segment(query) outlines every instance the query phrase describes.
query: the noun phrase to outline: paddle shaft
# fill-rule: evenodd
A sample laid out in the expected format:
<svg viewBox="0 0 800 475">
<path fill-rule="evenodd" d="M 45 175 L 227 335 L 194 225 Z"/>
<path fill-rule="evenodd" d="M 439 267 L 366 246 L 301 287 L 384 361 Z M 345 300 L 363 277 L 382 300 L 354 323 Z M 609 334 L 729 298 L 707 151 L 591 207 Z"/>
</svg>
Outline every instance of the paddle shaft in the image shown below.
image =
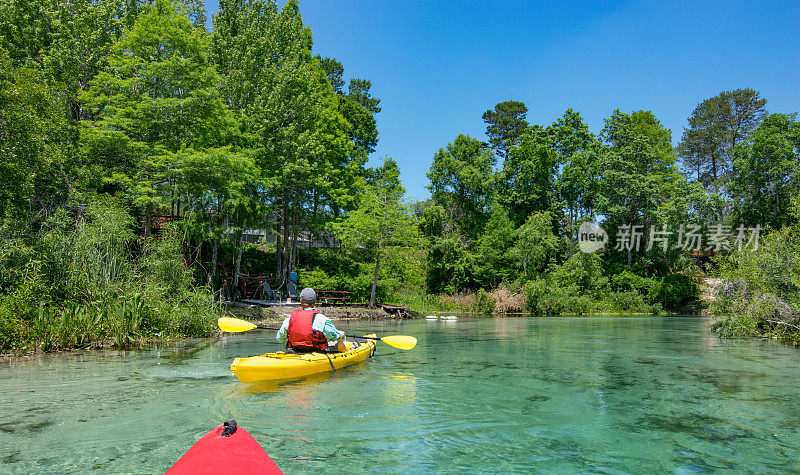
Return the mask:
<svg viewBox="0 0 800 475">
<path fill-rule="evenodd" d="M 346 333 L 346 337 L 362 339 L 368 339 L 381 341 L 382 339 L 377 337 L 359 336 L 351 335 L 347 335 Z M 256 328 L 262 329 L 273 330 L 277 331 L 281 329 L 279 328 L 260 325 L 256 325 Z"/>
</svg>

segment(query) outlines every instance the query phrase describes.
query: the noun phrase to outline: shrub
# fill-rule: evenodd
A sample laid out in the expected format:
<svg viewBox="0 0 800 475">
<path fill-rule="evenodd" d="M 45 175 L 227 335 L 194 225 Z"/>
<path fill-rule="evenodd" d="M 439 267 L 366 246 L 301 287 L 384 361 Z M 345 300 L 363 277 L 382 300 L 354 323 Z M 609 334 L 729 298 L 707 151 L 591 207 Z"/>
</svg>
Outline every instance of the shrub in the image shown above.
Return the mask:
<svg viewBox="0 0 800 475">
<path fill-rule="evenodd" d="M 563 286 L 575 285 L 581 294 L 598 298 L 603 294 L 607 287 L 608 279 L 602 275 L 603 271 L 602 266 L 602 260 L 598 255 L 579 252 L 575 252 L 560 266 L 558 266 L 552 270 L 552 279 L 554 283 Z"/>
<path fill-rule="evenodd" d="M 505 285 L 502 285 L 491 293 L 491 297 L 494 302 L 494 308 L 497 314 L 502 315 L 513 313 L 519 313 L 525 311 L 525 303 L 526 301 L 524 291 L 512 293 L 510 289 Z"/>
<path fill-rule="evenodd" d="M 125 346 L 158 338 L 198 337 L 212 335 L 214 319 L 221 315 L 221 307 L 212 300 L 208 289 L 194 287 L 191 274 L 182 256 L 182 244 L 175 235 L 167 232 L 140 245 L 132 229 L 134 220 L 114 199 L 97 199 L 91 203 L 70 230 L 69 220 L 63 211 L 56 212 L 40 233 L 24 240 L 16 238 L 0 239 L 0 349 L 6 351 L 29 351 L 33 348 L 48 350 L 90 346 Z"/>
<path fill-rule="evenodd" d="M 168 230 L 157 238 L 151 238 L 145 241 L 142 255 L 138 260 L 139 267 L 146 284 L 157 286 L 160 293 L 164 295 L 180 295 L 192 289 L 192 272 L 186 264 L 181 253 L 182 247 L 174 233 Z"/>
<path fill-rule="evenodd" d="M 643 299 L 649 302 L 654 302 L 658 301 L 659 291 L 661 285 L 660 281 L 635 274 L 627 270 L 611 277 L 612 289 L 618 292 L 627 292 L 634 291 L 643 297 Z"/>
<path fill-rule="evenodd" d="M 490 294 L 483 289 L 480 289 L 477 293 L 473 310 L 473 312 L 479 315 L 486 316 L 490 316 L 494 314 L 495 310 L 495 302 L 492 298 Z"/>
<path fill-rule="evenodd" d="M 625 291 L 621 292 L 613 292 L 608 295 L 608 298 L 612 306 L 618 311 L 624 313 L 651 313 L 652 309 L 644 300 L 642 296 L 637 291 Z"/>
<path fill-rule="evenodd" d="M 674 309 L 690 300 L 699 298 L 699 289 L 696 283 L 690 278 L 684 275 L 678 274 L 670 274 L 663 278 L 655 300 L 663 305 L 665 308 Z"/>
<path fill-rule="evenodd" d="M 718 261 L 722 283 L 709 310 L 718 319 L 712 326 L 721 336 L 732 337 L 757 336 L 768 336 L 800 345 L 800 226 L 794 225 L 772 233 L 761 238 L 758 250 L 744 249 Z"/>
<path fill-rule="evenodd" d="M 526 305 L 528 311 L 536 315 L 553 315 L 572 314 L 581 315 L 591 313 L 594 309 L 595 305 L 591 298 L 580 293 L 577 285 L 561 286 L 552 286 L 542 278 L 527 283 L 525 287 Z"/>
</svg>

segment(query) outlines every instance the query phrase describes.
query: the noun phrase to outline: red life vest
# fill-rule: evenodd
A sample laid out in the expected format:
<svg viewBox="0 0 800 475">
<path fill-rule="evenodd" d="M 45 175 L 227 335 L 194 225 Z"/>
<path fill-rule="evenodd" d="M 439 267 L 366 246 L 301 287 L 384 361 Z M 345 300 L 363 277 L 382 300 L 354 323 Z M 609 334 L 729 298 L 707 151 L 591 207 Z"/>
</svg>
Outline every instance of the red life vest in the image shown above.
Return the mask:
<svg viewBox="0 0 800 475">
<path fill-rule="evenodd" d="M 287 330 L 287 348 L 310 351 L 322 351 L 326 350 L 328 346 L 327 339 L 323 333 L 312 328 L 313 322 L 317 312 L 310 310 L 296 310 L 291 313 Z"/>
</svg>

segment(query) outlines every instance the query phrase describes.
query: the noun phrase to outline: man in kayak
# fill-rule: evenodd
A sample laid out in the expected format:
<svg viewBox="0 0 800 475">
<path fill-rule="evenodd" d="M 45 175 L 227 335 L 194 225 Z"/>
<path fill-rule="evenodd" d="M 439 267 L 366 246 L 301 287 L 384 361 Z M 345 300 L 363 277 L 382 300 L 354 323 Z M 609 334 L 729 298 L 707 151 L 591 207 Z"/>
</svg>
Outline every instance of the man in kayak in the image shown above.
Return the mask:
<svg viewBox="0 0 800 475">
<path fill-rule="evenodd" d="M 324 315 L 316 310 L 313 306 L 316 300 L 316 294 L 313 289 L 307 287 L 302 290 L 299 296 L 301 309 L 293 311 L 283 322 L 281 327 L 278 331 L 276 337 L 279 342 L 286 341 L 287 348 L 295 352 L 302 353 L 302 352 L 347 351 L 343 341 L 345 333 L 337 330 L 332 322 Z"/>
</svg>

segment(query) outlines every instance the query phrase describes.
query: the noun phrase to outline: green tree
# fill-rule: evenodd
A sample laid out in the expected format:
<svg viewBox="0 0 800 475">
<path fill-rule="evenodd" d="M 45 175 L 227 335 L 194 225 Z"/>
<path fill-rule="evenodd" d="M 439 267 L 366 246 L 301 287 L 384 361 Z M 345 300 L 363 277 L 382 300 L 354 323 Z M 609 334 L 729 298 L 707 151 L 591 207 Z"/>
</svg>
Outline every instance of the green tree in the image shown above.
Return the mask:
<svg viewBox="0 0 800 475">
<path fill-rule="evenodd" d="M 377 123 L 375 115 L 381 111 L 379 99 L 372 97 L 370 92 L 371 82 L 364 79 L 351 79 L 348 86 L 348 94 L 339 96 L 340 102 L 339 110 L 350 125 L 349 137 L 365 158 L 370 153 L 374 152 L 378 141 Z"/>
<path fill-rule="evenodd" d="M 381 111 L 380 100 L 372 96 L 370 92 L 372 85 L 370 81 L 365 79 L 351 79 L 348 85 L 348 92 L 346 93 L 341 89 L 344 84 L 343 75 L 344 69 L 342 64 L 334 58 L 322 58 L 318 54 L 317 58 L 320 67 L 325 73 L 339 100 L 339 110 L 351 126 L 349 134 L 351 139 L 356 146 L 358 152 L 365 156 L 374 151 L 378 138 L 377 123 L 375 115 Z"/>
<path fill-rule="evenodd" d="M 800 122 L 796 118 L 796 114 L 770 114 L 751 136 L 751 144 L 738 147 L 735 154 L 733 179 L 730 185 L 730 191 L 735 203 L 735 220 L 751 226 L 759 225 L 777 228 L 797 222 L 798 217 L 792 211 L 792 198 L 800 193 Z"/>
<path fill-rule="evenodd" d="M 490 197 L 492 170 L 496 160 L 493 154 L 483 146 L 479 140 L 460 134 L 453 142 L 442 148 L 435 154 L 430 170 L 427 175 L 431 182 L 428 187 L 435 202 L 446 210 L 449 222 L 456 226 L 461 238 L 473 243 L 485 225 Z M 447 228 L 448 233 L 452 230 Z"/>
<path fill-rule="evenodd" d="M 318 55 L 316 57 L 321 69 L 325 72 L 329 82 L 336 93 L 343 93 L 342 88 L 345 82 L 343 78 L 344 70 L 343 64 L 334 58 L 324 57 L 324 58 Z"/>
<path fill-rule="evenodd" d="M 223 147 L 197 151 L 193 150 L 179 155 L 179 171 L 182 175 L 181 188 L 188 199 L 186 216 L 181 224 L 188 234 L 201 242 L 211 242 L 211 257 L 206 276 L 207 283 L 216 286 L 219 248 L 226 229 L 234 228 L 234 243 L 237 247 L 237 261 L 241 261 L 239 239 L 244 227 L 248 224 L 256 224 L 258 217 L 258 201 L 253 199 L 254 193 L 253 188 L 258 182 L 258 174 L 252 157 L 231 147 Z"/>
<path fill-rule="evenodd" d="M 333 226 L 334 232 L 341 241 L 351 247 L 362 245 L 375 250 L 375 268 L 370 297 L 370 308 L 376 305 L 376 292 L 381 261 L 388 246 L 407 246 L 414 243 L 418 236 L 418 228 L 411 215 L 408 206 L 402 201 L 405 191 L 399 180 L 399 169 L 396 162 L 390 158 L 386 158 L 383 165 L 376 172 L 373 182 L 366 185 L 358 207 Z"/>
<path fill-rule="evenodd" d="M 678 151 L 683 160 L 684 169 L 687 174 L 692 175 L 707 188 L 712 188 L 718 193 L 722 192 L 732 173 L 734 151 L 737 145 L 745 144 L 750 133 L 757 128 L 766 115 L 766 99 L 761 99 L 758 91 L 748 88 L 731 91 L 724 91 L 718 95 L 705 100 L 695 108 L 688 120 L 689 127 L 685 128 Z"/>
<path fill-rule="evenodd" d="M 512 147 L 497 177 L 498 186 L 496 195 L 499 202 L 509 210 L 509 215 L 516 226 L 522 225 L 533 212 L 554 211 L 555 205 L 555 178 L 557 163 L 557 155 L 547 142 L 546 137 L 539 133 L 527 133 L 522 136 L 519 145 Z"/>
<path fill-rule="evenodd" d="M 431 239 L 427 252 L 427 265 L 426 284 L 428 292 L 436 294 L 443 292 L 452 293 L 457 291 L 477 288 L 479 271 L 477 263 L 480 257 L 469 250 L 456 234 L 448 234 L 441 237 Z"/>
<path fill-rule="evenodd" d="M 50 45 L 52 41 L 52 19 L 50 13 L 54 6 L 50 1 L 32 2 L 21 0 L 1 0 L 0 5 L 0 45 L 12 60 L 18 64 L 31 67 L 37 65 L 41 65 L 42 59 L 41 55 Z"/>
<path fill-rule="evenodd" d="M 514 258 L 511 251 L 516 239 L 516 230 L 505 209 L 499 203 L 494 203 L 491 208 L 491 215 L 477 244 L 477 249 L 482 259 L 479 265 L 479 271 L 483 286 L 495 286 L 503 281 L 511 281 L 514 271 Z"/>
<path fill-rule="evenodd" d="M 552 282 L 561 287 L 565 287 L 575 286 L 581 295 L 588 295 L 597 299 L 601 299 L 605 290 L 607 289 L 608 279 L 603 276 L 602 263 L 602 258 L 597 254 L 578 251 L 570 256 L 564 263 L 552 270 Z"/>
<path fill-rule="evenodd" d="M 762 236 L 757 249 L 751 248 L 734 249 L 729 255 L 719 258 L 718 263 L 723 281 L 717 292 L 717 297 L 710 305 L 710 313 L 719 319 L 711 326 L 723 336 L 738 338 L 746 336 L 768 336 L 799 345 L 800 341 L 800 266 L 800 226 L 791 225 Z"/>
<path fill-rule="evenodd" d="M 224 145 L 235 132 L 235 124 L 218 90 L 219 77 L 208 59 L 206 37 L 201 31 L 194 28 L 188 18 L 169 0 L 157 0 L 153 6 L 145 8 L 134 24 L 113 46 L 107 68 L 90 81 L 90 88 L 80 96 L 99 120 L 95 122 L 84 122 L 85 153 L 91 163 L 100 164 L 106 185 L 120 192 L 135 206 L 143 210 L 146 236 L 150 234 L 154 211 L 164 204 L 165 190 L 174 185 L 169 178 L 174 174 L 176 154 L 184 149 L 194 149 Z"/>
<path fill-rule="evenodd" d="M 569 162 L 571 158 L 577 154 L 584 152 L 590 149 L 598 143 L 597 137 L 589 131 L 588 125 L 584 121 L 580 113 L 569 108 L 554 123 L 546 128 L 544 132 L 548 135 L 552 148 L 558 153 L 559 159 L 559 163 L 563 164 Z"/>
<path fill-rule="evenodd" d="M 270 205 L 277 222 L 278 246 L 277 273 L 288 279 L 288 272 L 297 265 L 299 255 L 297 245 L 301 233 L 314 231 L 341 210 L 352 206 L 355 200 L 355 192 L 366 156 L 354 154 L 355 147 L 349 136 L 351 126 L 339 110 L 339 101 L 323 69 L 311 53 L 312 38 L 310 29 L 303 24 L 297 0 L 289 0 L 279 12 L 275 1 L 248 0 L 240 2 L 224 0 L 214 20 L 213 55 L 225 79 L 225 92 L 228 103 L 240 114 L 247 136 L 251 137 L 257 166 L 261 173 L 260 198 Z"/>
<path fill-rule="evenodd" d="M 528 123 L 526 120 L 527 107 L 523 102 L 511 100 L 498 103 L 495 105 L 494 109 L 490 109 L 483 113 L 482 118 L 487 125 L 487 129 L 486 133 L 490 142 L 501 158 L 506 158 L 511 147 L 517 144 L 528 128 Z"/>
<path fill-rule="evenodd" d="M 80 92 L 88 89 L 90 81 L 98 74 L 105 64 L 115 41 L 122 35 L 124 10 L 122 0 L 75 0 L 68 3 L 58 2 L 50 12 L 53 37 L 50 46 L 42 53 L 44 66 L 53 79 L 65 85 L 70 116 L 73 120 L 85 120 L 90 118 L 88 112 L 78 97 Z"/>
<path fill-rule="evenodd" d="M 44 87 L 41 74 L 29 67 L 14 68 L 7 53 L 0 48 L 0 179 L 4 185 L 0 189 L 0 222 L 14 219 L 27 224 L 27 220 L 34 217 L 41 210 L 53 210 L 67 200 L 67 182 L 64 167 L 65 159 L 59 137 L 65 125 L 63 103 L 58 95 L 58 89 Z"/>
<path fill-rule="evenodd" d="M 532 213 L 523 225 L 516 230 L 516 241 L 512 250 L 511 254 L 515 259 L 527 279 L 533 277 L 544 272 L 556 255 L 559 245 L 558 237 L 553 232 L 553 219 L 548 211 Z"/>
<path fill-rule="evenodd" d="M 601 163 L 602 170 L 598 211 L 605 216 L 606 230 L 615 237 L 619 225 L 641 225 L 643 235 L 647 236 L 651 227 L 658 227 L 665 222 L 665 212 L 671 202 L 680 198 L 678 191 L 684 181 L 675 167 L 676 157 L 671 144 L 671 134 L 650 111 L 639 111 L 628 114 L 616 110 L 610 119 L 606 119 L 602 136 L 609 145 Z M 629 266 L 634 249 L 627 250 Z M 645 252 L 642 245 L 638 253 Z"/>
<path fill-rule="evenodd" d="M 567 229 L 576 236 L 578 224 L 588 218 L 592 219 L 595 213 L 602 152 L 599 140 L 590 131 L 579 113 L 568 108 L 563 115 L 545 131 L 549 138 L 552 147 L 557 153 L 560 172 L 555 185 L 558 197 L 566 209 Z"/>
</svg>

